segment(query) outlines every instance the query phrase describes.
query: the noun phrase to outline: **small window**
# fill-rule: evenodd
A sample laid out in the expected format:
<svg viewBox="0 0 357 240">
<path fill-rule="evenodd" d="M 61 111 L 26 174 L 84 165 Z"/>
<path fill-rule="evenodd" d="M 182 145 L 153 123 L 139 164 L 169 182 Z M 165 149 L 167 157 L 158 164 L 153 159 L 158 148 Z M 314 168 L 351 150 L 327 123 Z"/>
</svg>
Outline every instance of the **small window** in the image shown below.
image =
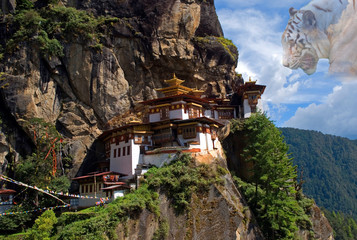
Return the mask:
<svg viewBox="0 0 357 240">
<path fill-rule="evenodd" d="M 118 148 L 118 157 L 122 156 L 121 155 L 121 148 Z"/>
<path fill-rule="evenodd" d="M 98 184 L 99 190 L 100 191 L 102 187 L 102 184 Z"/>
<path fill-rule="evenodd" d="M 89 190 L 89 192 L 92 192 L 93 191 L 92 186 L 92 185 L 91 183 Z"/>
<path fill-rule="evenodd" d="M 125 153 L 125 147 L 123 147 L 123 156 L 127 155 Z"/>
<path fill-rule="evenodd" d="M 84 192 L 88 193 L 88 185 L 86 185 L 85 188 L 86 191 Z"/>
<path fill-rule="evenodd" d="M 196 136 L 196 127 L 194 126 L 192 127 L 187 127 L 183 128 L 182 133 L 183 131 L 183 138 L 187 139 L 188 138 L 195 138 Z"/>
<path fill-rule="evenodd" d="M 130 155 L 130 146 L 127 146 L 127 155 Z"/>
<path fill-rule="evenodd" d="M 114 158 L 116 158 L 117 154 L 117 150 L 115 148 L 114 150 Z"/>
<path fill-rule="evenodd" d="M 81 193 L 84 193 L 84 185 L 82 185 L 81 188 Z"/>
</svg>

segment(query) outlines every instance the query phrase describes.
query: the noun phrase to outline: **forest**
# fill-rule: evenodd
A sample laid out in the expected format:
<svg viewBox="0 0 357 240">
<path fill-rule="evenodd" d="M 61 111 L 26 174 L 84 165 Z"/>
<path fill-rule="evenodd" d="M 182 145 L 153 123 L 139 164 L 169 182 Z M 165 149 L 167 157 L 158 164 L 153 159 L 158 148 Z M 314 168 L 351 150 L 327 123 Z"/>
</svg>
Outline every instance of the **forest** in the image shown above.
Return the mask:
<svg viewBox="0 0 357 240">
<path fill-rule="evenodd" d="M 293 159 L 294 164 L 298 166 L 298 173 L 301 174 L 303 182 L 303 192 L 308 196 L 313 198 L 318 205 L 325 208 L 325 213 L 336 232 L 336 239 L 355 239 L 356 233 L 357 203 L 357 141 L 341 137 L 331 135 L 327 135 L 316 131 L 295 129 L 291 128 L 280 128 L 288 146 L 290 155 Z"/>
</svg>

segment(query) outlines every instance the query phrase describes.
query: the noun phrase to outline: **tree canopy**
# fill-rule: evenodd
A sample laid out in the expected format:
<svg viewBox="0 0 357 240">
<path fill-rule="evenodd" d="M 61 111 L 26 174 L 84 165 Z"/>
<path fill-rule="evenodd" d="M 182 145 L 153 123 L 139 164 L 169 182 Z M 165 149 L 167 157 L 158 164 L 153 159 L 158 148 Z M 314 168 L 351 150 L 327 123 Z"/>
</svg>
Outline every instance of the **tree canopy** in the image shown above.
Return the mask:
<svg viewBox="0 0 357 240">
<path fill-rule="evenodd" d="M 245 161 L 250 162 L 250 168 L 246 170 L 251 172 L 248 179 L 248 184 L 239 184 L 247 198 L 257 217 L 260 225 L 264 233 L 268 239 L 292 239 L 298 228 L 298 224 L 301 220 L 308 221 L 304 209 L 300 206 L 298 201 L 301 196 L 294 188 L 298 185 L 296 181 L 297 177 L 296 168 L 292 164 L 292 159 L 287 155 L 288 147 L 284 141 L 281 133 L 269 119 L 263 113 L 256 113 L 249 118 L 244 120 L 243 124 L 238 120 L 232 120 L 231 133 L 239 135 L 243 142 L 243 151 L 240 157 Z M 309 223 L 304 225 L 308 227 L 312 225 Z M 254 185 L 254 190 L 251 189 Z"/>
</svg>

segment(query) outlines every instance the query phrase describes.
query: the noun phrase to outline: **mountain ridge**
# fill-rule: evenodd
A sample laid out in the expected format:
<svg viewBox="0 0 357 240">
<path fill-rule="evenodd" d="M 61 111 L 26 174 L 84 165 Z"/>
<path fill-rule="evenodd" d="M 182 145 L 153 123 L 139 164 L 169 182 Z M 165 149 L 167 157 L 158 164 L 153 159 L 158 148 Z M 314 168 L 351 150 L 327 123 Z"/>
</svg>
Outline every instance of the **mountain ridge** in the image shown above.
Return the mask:
<svg viewBox="0 0 357 240">
<path fill-rule="evenodd" d="M 304 180 L 303 189 L 304 193 L 314 198 L 318 205 L 322 206 L 331 211 L 340 211 L 352 215 L 356 218 L 357 210 L 357 203 L 356 199 L 357 193 L 357 148 L 356 141 L 347 138 L 331 135 L 324 134 L 317 131 L 295 129 L 293 128 L 280 128 L 286 142 L 289 146 L 289 152 L 293 158 L 293 162 L 297 165 L 299 170 L 302 171 Z"/>
</svg>

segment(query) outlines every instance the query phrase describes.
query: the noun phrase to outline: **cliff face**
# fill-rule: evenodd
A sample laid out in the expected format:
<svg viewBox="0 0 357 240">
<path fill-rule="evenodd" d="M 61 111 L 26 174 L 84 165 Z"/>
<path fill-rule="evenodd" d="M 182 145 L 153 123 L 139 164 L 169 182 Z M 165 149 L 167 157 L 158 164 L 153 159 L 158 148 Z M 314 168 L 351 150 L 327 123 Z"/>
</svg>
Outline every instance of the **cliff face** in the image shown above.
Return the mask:
<svg viewBox="0 0 357 240">
<path fill-rule="evenodd" d="M 166 239 L 212 239 L 263 240 L 264 238 L 250 211 L 248 206 L 244 201 L 240 193 L 235 187 L 230 176 L 226 175 L 224 178 L 225 182 L 223 186 L 212 185 L 208 193 L 198 196 L 194 194 L 192 198 L 189 211 L 178 216 L 170 205 L 170 201 L 164 194 L 160 194 L 160 204 L 161 220 L 167 222 L 167 226 Z M 128 220 L 125 224 L 121 224 L 117 227 L 116 232 L 119 239 L 153 239 L 153 235 L 160 229 L 160 222 L 149 210 L 144 210 L 137 218 Z"/>
<path fill-rule="evenodd" d="M 102 38 L 103 46 L 100 51 L 93 49 L 85 42 L 68 39 L 62 42 L 65 56 L 52 58 L 41 56 L 39 47 L 32 41 L 23 42 L 10 54 L 5 54 L 0 66 L 0 71 L 6 72 L 6 81 L 9 85 L 1 90 L 1 95 L 4 106 L 2 110 L 5 121 L 11 121 L 16 129 L 28 131 L 22 122 L 34 117 L 42 118 L 56 125 L 58 129 L 67 139 L 69 143 L 67 151 L 74 158 L 74 167 L 70 176 L 75 175 L 93 142 L 102 131 L 107 121 L 117 115 L 129 114 L 137 102 L 157 97 L 154 89 L 163 86 L 163 80 L 171 78 L 174 72 L 180 78 L 185 80 L 188 87 L 198 87 L 206 91 L 208 96 L 222 96 L 231 90 L 231 83 L 240 81 L 234 71 L 237 63 L 238 53 L 234 46 L 228 46 L 220 41 L 223 34 L 215 10 L 213 1 L 183 0 L 151 1 L 147 0 L 131 1 L 117 1 L 107 0 L 101 1 L 79 0 L 63 2 L 68 6 L 84 9 L 96 16 L 109 15 L 120 18 L 119 22 L 112 24 L 113 30 L 110 35 L 104 33 Z M 6 24 L 2 22 L 0 34 L 2 41 L 8 41 L 11 31 Z M 10 1 L 3 0 L 1 5 L 4 12 L 11 11 L 15 4 Z M 6 156 L 7 148 L 18 149 L 10 144 L 9 140 L 2 140 L 3 152 Z M 13 135 L 14 138 L 24 138 L 20 135 Z M 41 6 L 42 1 L 37 1 L 36 5 Z M 30 140 L 26 145 L 32 145 Z M 6 118 L 10 115 L 14 118 Z"/>
</svg>

